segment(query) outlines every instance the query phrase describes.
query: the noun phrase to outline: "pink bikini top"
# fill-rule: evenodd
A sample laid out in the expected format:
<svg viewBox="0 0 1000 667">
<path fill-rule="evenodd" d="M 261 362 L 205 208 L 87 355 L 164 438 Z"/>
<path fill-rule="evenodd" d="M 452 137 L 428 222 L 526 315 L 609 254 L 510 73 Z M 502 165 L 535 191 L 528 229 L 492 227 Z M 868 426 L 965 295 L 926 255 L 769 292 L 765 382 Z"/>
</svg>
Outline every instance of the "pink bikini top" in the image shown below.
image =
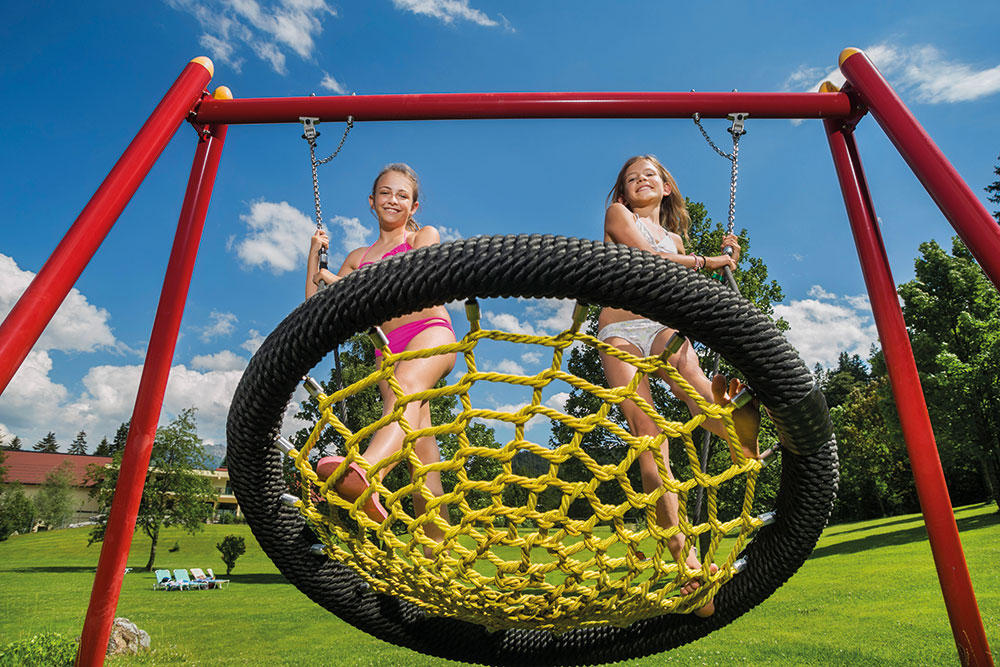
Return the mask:
<svg viewBox="0 0 1000 667">
<path fill-rule="evenodd" d="M 413 249 L 411 245 L 406 240 L 404 242 L 398 245 L 383 255 L 381 258 L 382 259 Z M 374 244 L 365 251 L 362 257 L 362 260 L 357 267 L 359 268 L 378 260 L 368 261 L 364 261 L 368 253 L 374 245 Z"/>
</svg>

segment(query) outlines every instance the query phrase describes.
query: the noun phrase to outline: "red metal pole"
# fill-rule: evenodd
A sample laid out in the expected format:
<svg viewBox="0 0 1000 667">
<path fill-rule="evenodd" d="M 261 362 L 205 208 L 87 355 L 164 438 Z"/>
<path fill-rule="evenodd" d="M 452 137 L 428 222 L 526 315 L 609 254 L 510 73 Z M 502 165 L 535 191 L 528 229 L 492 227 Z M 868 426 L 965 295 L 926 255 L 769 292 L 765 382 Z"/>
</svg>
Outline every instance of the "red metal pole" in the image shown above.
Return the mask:
<svg viewBox="0 0 1000 667">
<path fill-rule="evenodd" d="M 124 208 L 180 124 L 195 105 L 212 75 L 213 65 L 208 58 L 198 57 L 187 65 L 123 154 L 55 250 L 0 326 L 0 394 L 5 389 L 38 338 L 102 242 Z"/>
<path fill-rule="evenodd" d="M 539 93 L 476 93 L 343 96 L 222 100 L 206 100 L 197 111 L 196 122 L 233 124 L 298 122 L 301 116 L 317 117 L 322 121 L 344 121 L 349 116 L 362 121 L 528 118 L 689 118 L 696 112 L 707 118 L 724 118 L 731 112 L 748 112 L 752 118 L 805 118 L 848 117 L 852 112 L 851 99 L 844 93 L 657 92 Z"/>
<path fill-rule="evenodd" d="M 840 55 L 840 68 L 848 81 L 960 236 L 996 287 L 1000 290 L 1000 226 L 954 168 L 865 54 L 857 49 L 845 49 Z"/>
<path fill-rule="evenodd" d="M 938 575 L 961 663 L 977 667 L 990 667 L 993 662 L 965 559 L 913 354 L 868 188 L 853 135 L 834 120 L 824 120 L 826 130 L 860 260 L 887 366 L 890 382 L 895 400 Z"/>
<path fill-rule="evenodd" d="M 208 133 L 199 140 L 161 293 L 125 448 L 77 658 L 77 665 L 87 667 L 102 666 L 122 584 L 123 574 L 135 528 L 146 475 L 185 302 L 227 130 L 225 124 L 208 127 Z M 226 87 L 219 87 L 215 97 L 231 95 Z"/>
</svg>

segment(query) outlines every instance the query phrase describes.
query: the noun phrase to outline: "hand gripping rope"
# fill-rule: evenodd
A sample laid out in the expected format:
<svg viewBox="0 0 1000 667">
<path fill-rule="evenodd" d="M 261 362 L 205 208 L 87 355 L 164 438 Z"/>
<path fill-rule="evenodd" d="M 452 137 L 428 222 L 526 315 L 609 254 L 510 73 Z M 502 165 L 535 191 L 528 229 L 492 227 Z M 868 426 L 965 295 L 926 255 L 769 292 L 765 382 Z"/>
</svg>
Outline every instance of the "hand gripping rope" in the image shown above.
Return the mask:
<svg viewBox="0 0 1000 667">
<path fill-rule="evenodd" d="M 342 619 L 386 641 L 445 658 L 498 665 L 587 664 L 618 661 L 658 652 L 684 644 L 726 625 L 768 597 L 798 569 L 811 552 L 829 516 L 837 486 L 836 447 L 825 402 L 808 369 L 766 316 L 721 284 L 660 257 L 620 245 L 571 238 L 536 236 L 482 236 L 416 250 L 364 267 L 298 307 L 273 331 L 251 361 L 234 396 L 227 429 L 228 457 L 235 494 L 259 543 L 291 583 Z M 357 571 L 358 564 L 330 559 L 331 546 L 315 549 L 316 531 L 299 510 L 307 503 L 290 495 L 293 508 L 282 502 L 287 495 L 282 472 L 284 453 L 275 448 L 284 411 L 300 379 L 336 345 L 391 318 L 434 305 L 477 297 L 564 298 L 590 304 L 623 308 L 666 324 L 720 352 L 747 380 L 777 426 L 783 450 L 781 486 L 773 513 L 734 561 L 730 578 L 715 593 L 716 612 L 705 620 L 685 613 L 645 617 L 624 626 L 581 618 L 580 626 L 545 630 L 526 622 L 507 629 L 459 619 L 460 611 L 438 615 L 409 599 L 415 591 L 379 590 Z M 471 533 L 482 530 L 474 510 L 452 526 L 457 533 L 431 562 L 414 551 L 414 559 L 432 574 L 446 574 L 461 565 Z M 363 516 L 357 523 L 374 535 L 399 518 L 399 508 L 390 504 L 391 517 L 373 531 Z M 381 532 L 387 542 L 418 538 L 421 518 L 409 519 L 416 532 L 410 537 Z M 560 522 L 569 518 L 554 514 L 538 517 Z M 622 597 L 623 606 L 638 601 Z"/>
</svg>

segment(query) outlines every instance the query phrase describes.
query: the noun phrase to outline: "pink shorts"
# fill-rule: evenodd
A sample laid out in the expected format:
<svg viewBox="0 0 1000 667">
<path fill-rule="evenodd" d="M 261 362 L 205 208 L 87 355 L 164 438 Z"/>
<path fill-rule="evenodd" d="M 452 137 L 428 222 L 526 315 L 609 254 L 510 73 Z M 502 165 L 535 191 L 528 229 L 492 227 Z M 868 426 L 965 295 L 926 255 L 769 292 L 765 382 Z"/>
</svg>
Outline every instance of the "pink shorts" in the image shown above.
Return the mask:
<svg viewBox="0 0 1000 667">
<path fill-rule="evenodd" d="M 445 327 L 454 333 L 451 324 L 447 319 L 432 317 L 408 323 L 400 326 L 386 334 L 389 344 L 389 350 L 395 353 L 404 351 L 412 340 L 414 338 L 425 330 L 434 327 Z M 380 357 L 382 353 L 378 348 L 375 348 L 375 356 Z"/>
</svg>

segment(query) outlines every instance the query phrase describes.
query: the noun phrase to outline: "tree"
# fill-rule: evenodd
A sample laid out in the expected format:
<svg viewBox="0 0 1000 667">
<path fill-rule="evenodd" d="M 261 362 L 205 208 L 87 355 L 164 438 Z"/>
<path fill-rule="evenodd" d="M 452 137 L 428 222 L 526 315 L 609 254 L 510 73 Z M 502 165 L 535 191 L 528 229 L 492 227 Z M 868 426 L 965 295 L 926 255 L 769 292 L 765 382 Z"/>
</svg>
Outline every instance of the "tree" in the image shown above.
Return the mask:
<svg viewBox="0 0 1000 667">
<path fill-rule="evenodd" d="M 179 525 L 192 535 L 201 529 L 212 513 L 212 504 L 217 497 L 207 476 L 197 472 L 206 468 L 207 460 L 198 437 L 193 408 L 188 408 L 180 413 L 170 424 L 157 430 L 136 523 L 151 540 L 149 559 L 145 567 L 148 572 L 153 570 L 160 531 L 163 527 Z M 92 529 L 88 544 L 104 540 L 108 512 L 118 479 L 123 451 L 115 451 L 111 464 L 105 467 L 89 465 L 87 476 L 94 484 L 90 494 L 97 499 L 100 510 L 98 523 Z"/>
<path fill-rule="evenodd" d="M 0 485 L 5 481 L 8 468 L 4 465 L 6 460 L 6 455 L 1 448 L 0 451 Z"/>
<path fill-rule="evenodd" d="M 985 191 L 991 193 L 987 200 L 1000 205 L 1000 178 L 984 188 Z M 996 176 L 1000 176 L 1000 165 L 994 167 L 994 173 Z M 1000 222 L 1000 210 L 998 210 L 993 212 L 994 217 Z"/>
<path fill-rule="evenodd" d="M 112 456 L 112 452 L 111 445 L 105 436 L 98 445 L 94 452 L 94 456 Z"/>
<path fill-rule="evenodd" d="M 34 525 L 34 506 L 24 492 L 22 486 L 18 483 L 12 483 L 0 491 L 0 542 L 6 539 L 14 533 L 29 533 Z"/>
<path fill-rule="evenodd" d="M 913 342 L 914 353 L 953 498 L 957 502 L 971 502 L 989 497 L 1000 500 L 1000 394 L 1000 296 L 960 240 L 954 237 L 950 256 L 934 240 L 920 245 L 921 256 L 915 260 L 915 278 L 899 287 L 899 294 L 904 303 L 903 310 Z M 975 470 L 971 477 L 962 470 Z"/>
<path fill-rule="evenodd" d="M 121 424 L 118 428 L 112 442 L 109 456 L 119 452 L 123 452 L 125 448 L 130 427 L 130 419 Z"/>
<path fill-rule="evenodd" d="M 14 436 L 10 442 L 6 445 L 6 449 L 13 451 L 20 450 L 22 449 L 22 441 L 18 436 Z"/>
<path fill-rule="evenodd" d="M 246 550 L 245 541 L 243 537 L 230 534 L 224 537 L 221 543 L 217 543 L 216 548 L 222 553 L 222 559 L 227 567 L 226 576 L 230 575 L 238 557 L 244 554 Z"/>
<path fill-rule="evenodd" d="M 856 384 L 840 404 L 831 409 L 831 416 L 839 447 L 840 477 L 838 496 L 834 504 L 833 517 L 840 521 L 866 519 L 919 511 L 914 481 L 910 470 L 909 461 L 902 438 L 886 424 L 898 421 L 894 413 L 885 418 L 884 407 L 895 406 L 888 394 L 888 377 L 882 374 L 870 382 Z"/>
<path fill-rule="evenodd" d="M 864 361 L 856 354 L 852 356 L 845 352 L 841 352 L 839 358 L 837 367 L 823 372 L 819 384 L 824 393 L 829 408 L 832 409 L 844 403 L 854 389 L 867 384 L 870 379 L 870 374 Z"/>
<path fill-rule="evenodd" d="M 76 480 L 72 464 L 68 461 L 63 461 L 59 466 L 52 469 L 46 476 L 43 484 L 34 498 L 35 512 L 36 518 L 50 528 L 60 528 L 65 525 L 74 512 L 72 505 L 72 486 Z"/>
<path fill-rule="evenodd" d="M 87 435 L 86 431 L 81 431 L 75 435 L 77 436 L 70 445 L 67 453 L 72 454 L 87 454 Z"/>
<path fill-rule="evenodd" d="M 33 446 L 33 449 L 40 452 L 53 453 L 58 453 L 58 444 L 54 432 L 50 431 L 45 437 Z"/>
<path fill-rule="evenodd" d="M 86 433 L 82 429 L 76 436 L 68 451 L 69 454 L 82 455 L 87 455 L 87 450 Z"/>
</svg>

